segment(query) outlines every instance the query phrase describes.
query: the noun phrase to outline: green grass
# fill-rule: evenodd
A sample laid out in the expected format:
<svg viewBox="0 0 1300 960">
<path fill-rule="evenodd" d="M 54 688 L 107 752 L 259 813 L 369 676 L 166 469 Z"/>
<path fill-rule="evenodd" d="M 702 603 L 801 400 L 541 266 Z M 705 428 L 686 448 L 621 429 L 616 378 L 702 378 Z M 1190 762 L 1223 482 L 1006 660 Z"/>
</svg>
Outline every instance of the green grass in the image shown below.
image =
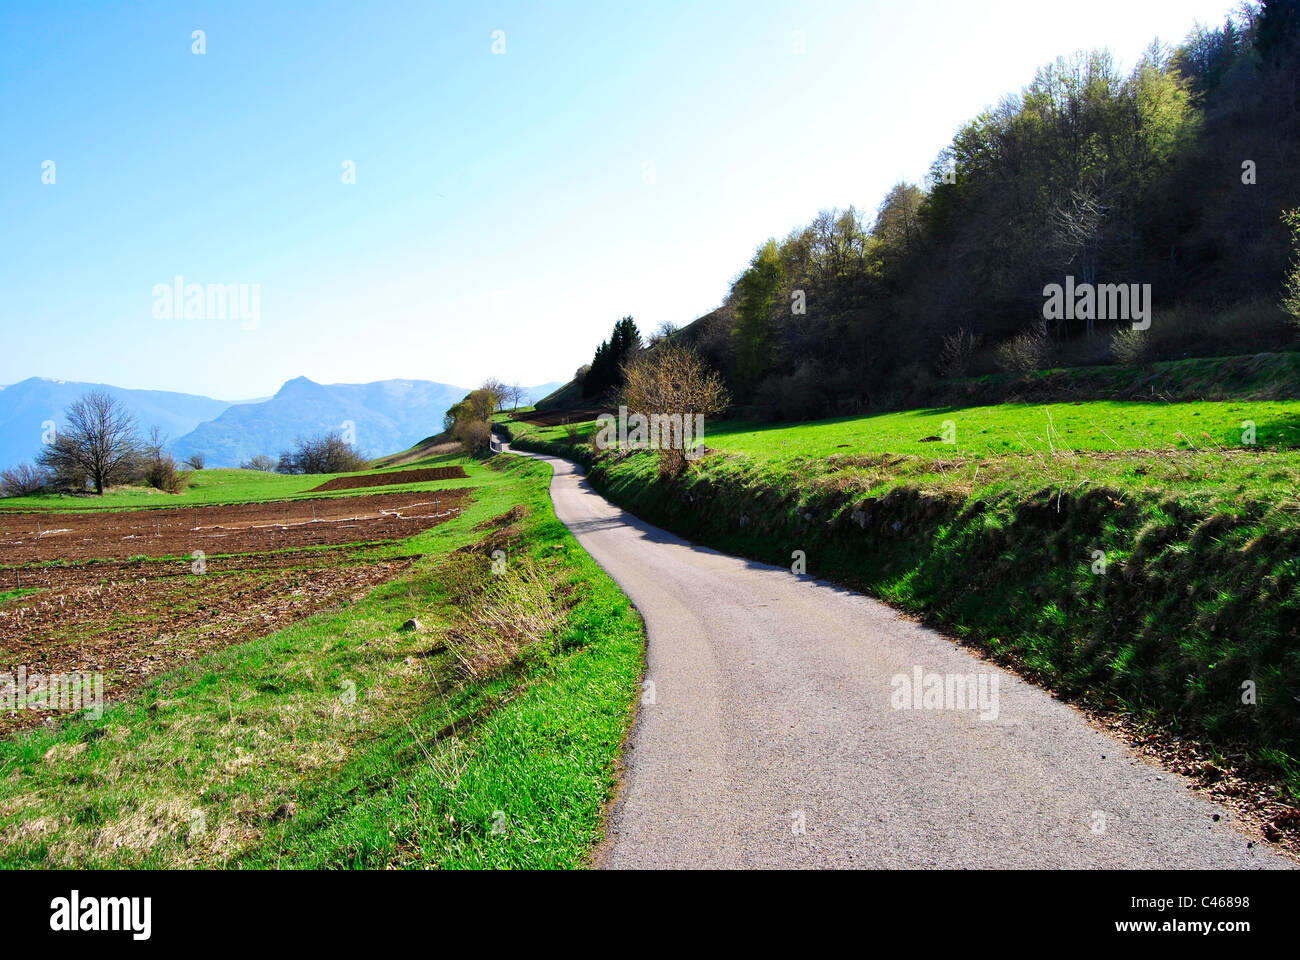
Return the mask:
<svg viewBox="0 0 1300 960">
<path fill-rule="evenodd" d="M 511 424 L 518 446 L 574 455 L 590 464 L 589 478 L 605 495 L 649 520 L 711 546 L 788 567 L 794 549 L 806 552 L 808 572 L 865 590 L 926 619 L 1070 696 L 1167 723 L 1279 771 L 1300 799 L 1300 571 L 1300 464 L 1295 403 L 1227 401 L 1167 404 L 1106 402 L 912 411 L 791 425 L 709 424 L 705 441 L 714 450 L 679 479 L 663 479 L 651 452 L 593 455 L 590 445 L 566 446 L 563 429 Z M 956 444 L 920 440 L 942 434 L 945 419 L 956 426 Z M 1241 421 L 1256 422 L 1257 445 L 1241 444 Z M 1243 705 L 1241 684 L 1255 683 L 1258 703 Z M 1105 556 L 1105 573 L 1092 572 L 1095 550 Z"/>
<path fill-rule="evenodd" d="M 1272 448 L 1300 448 L 1300 404 L 1273 401 L 1156 403 L 1095 401 L 1060 404 L 1011 404 L 963 408 L 936 408 L 790 424 L 777 424 L 722 421 L 706 423 L 705 442 L 709 447 L 771 459 L 849 454 L 905 454 L 936 459 L 957 456 L 976 457 L 1082 451 L 1243 448 L 1243 422 L 1254 422 L 1257 446 Z M 512 424 L 512 429 L 525 436 L 552 441 L 565 439 L 567 428 Z M 581 436 L 589 437 L 595 425 L 590 421 L 577 425 Z"/>
<path fill-rule="evenodd" d="M 0 590 L 0 606 L 6 602 L 41 592 L 41 590 L 34 588 L 30 589 L 26 588 L 18 588 L 20 589 Z"/>
<path fill-rule="evenodd" d="M 0 865 L 10 867 L 570 867 L 584 865 L 603 828 L 603 806 L 613 790 L 615 762 L 635 704 L 645 643 L 640 621 L 625 598 L 551 513 L 546 465 L 516 458 L 469 465 L 475 500 L 461 516 L 406 541 L 401 550 L 427 554 L 409 573 L 339 610 L 321 613 L 260 639 L 218 651 L 156 680 L 95 719 L 75 719 L 0 742 Z M 451 552 L 475 545 L 486 532 L 472 529 L 522 503 L 526 510 L 507 546 L 507 572 L 470 603 L 458 598 L 448 572 Z M 481 621 L 495 611 L 545 625 L 495 668 L 466 672 L 466 634 L 492 639 Z M 422 621 L 421 632 L 398 629 L 408 617 Z M 470 552 L 463 563 L 487 563 L 481 552 Z"/>
</svg>

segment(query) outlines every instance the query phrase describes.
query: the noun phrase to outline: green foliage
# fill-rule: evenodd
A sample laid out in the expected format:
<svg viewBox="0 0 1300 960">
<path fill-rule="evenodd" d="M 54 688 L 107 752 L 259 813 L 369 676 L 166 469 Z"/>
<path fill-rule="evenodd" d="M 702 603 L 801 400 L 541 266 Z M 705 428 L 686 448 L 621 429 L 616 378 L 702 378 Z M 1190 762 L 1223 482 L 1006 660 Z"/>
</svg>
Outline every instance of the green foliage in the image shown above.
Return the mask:
<svg viewBox="0 0 1300 960">
<path fill-rule="evenodd" d="M 1290 232 L 1276 218 L 1283 210 L 1300 208 L 1300 131 L 1295 110 L 1294 60 L 1265 50 L 1294 51 L 1294 18 L 1281 2 L 1235 12 L 1220 27 L 1197 27 L 1177 50 L 1153 44 L 1132 70 L 1122 71 L 1105 51 L 1084 52 L 1046 64 L 1022 90 L 964 124 L 934 162 L 928 185 L 895 184 L 865 224 L 855 210 L 825 210 L 780 241 L 765 243 L 735 281 L 722 307 L 681 332 L 715 368 L 727 373 L 734 393 L 773 418 L 799 418 L 898 408 L 922 402 L 935 374 L 1041 370 L 1065 356 L 1090 364 L 1138 357 L 1144 362 L 1289 349 L 1295 344 L 1275 312 L 1253 309 L 1261 300 L 1275 302 L 1279 278 L 1286 274 Z M 1110 356 L 1111 335 L 1126 322 L 1062 321 L 1040 337 L 1044 287 L 1069 275 L 1080 282 L 1150 284 L 1155 301 L 1153 325 L 1140 344 L 1123 337 L 1127 349 Z"/>
<path fill-rule="evenodd" d="M 623 382 L 623 367 L 642 347 L 642 339 L 632 316 L 622 318 L 615 323 L 611 336 L 597 348 L 592 362 L 583 379 L 582 396 L 599 398 L 621 387 Z"/>
<path fill-rule="evenodd" d="M 743 388 L 752 388 L 767 371 L 770 361 L 770 330 L 771 314 L 781 282 L 780 254 L 776 242 L 769 239 L 755 254 L 749 267 L 737 281 L 734 292 L 737 301 L 734 331 L 736 379 Z"/>
</svg>

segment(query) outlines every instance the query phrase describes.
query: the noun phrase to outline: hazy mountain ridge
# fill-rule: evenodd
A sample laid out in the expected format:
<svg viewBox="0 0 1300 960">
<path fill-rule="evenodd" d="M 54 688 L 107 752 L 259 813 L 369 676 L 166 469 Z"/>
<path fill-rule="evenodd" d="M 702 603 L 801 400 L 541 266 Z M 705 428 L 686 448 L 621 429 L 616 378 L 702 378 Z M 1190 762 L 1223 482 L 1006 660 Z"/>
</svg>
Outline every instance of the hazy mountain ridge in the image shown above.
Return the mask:
<svg viewBox="0 0 1300 960">
<path fill-rule="evenodd" d="M 287 381 L 274 396 L 264 400 L 240 403 L 166 391 L 133 390 L 102 384 L 34 378 L 0 389 L 0 468 L 36 458 L 48 420 L 62 425 L 66 406 L 89 389 L 102 388 L 121 400 L 136 417 L 142 433 L 157 424 L 170 438 L 169 449 L 181 459 L 202 452 L 209 467 L 233 467 L 259 453 L 277 457 L 297 438 L 336 430 L 351 436 L 362 453 L 373 457 L 403 449 L 442 429 L 443 414 L 470 389 L 431 381 L 397 379 L 358 384 L 319 384 L 303 376 Z M 527 404 L 551 391 L 559 384 L 549 383 L 527 389 Z"/>
<path fill-rule="evenodd" d="M 91 389 L 103 389 L 118 399 L 136 416 L 142 432 L 155 425 L 173 438 L 186 434 L 203 422 L 220 416 L 231 404 L 227 401 L 177 392 L 122 388 L 104 384 L 33 377 L 0 389 L 0 468 L 33 461 L 39 452 L 49 423 L 62 425 L 68 405 Z"/>
</svg>

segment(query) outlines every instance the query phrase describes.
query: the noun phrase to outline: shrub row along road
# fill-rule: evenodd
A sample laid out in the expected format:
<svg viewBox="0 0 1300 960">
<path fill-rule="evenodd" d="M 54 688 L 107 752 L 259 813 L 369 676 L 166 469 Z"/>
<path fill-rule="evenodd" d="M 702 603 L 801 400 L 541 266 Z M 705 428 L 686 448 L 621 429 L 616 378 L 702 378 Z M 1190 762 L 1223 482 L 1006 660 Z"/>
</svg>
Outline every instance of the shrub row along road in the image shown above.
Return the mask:
<svg viewBox="0 0 1300 960">
<path fill-rule="evenodd" d="M 626 752 L 623 792 L 614 808 L 602 864 L 608 867 L 792 867 L 1237 868 L 1290 866 L 1287 860 L 1232 827 L 1230 812 L 1191 793 L 1181 778 L 1136 758 L 1124 744 L 1090 726 L 1076 710 L 869 598 L 808 577 L 692 545 L 611 505 L 565 460 L 540 456 L 555 468 L 551 491 L 556 513 L 634 602 L 648 626 L 647 685 Z M 997 718 L 967 709 L 906 709 L 893 706 L 895 675 L 913 677 L 916 666 L 925 674 L 982 676 L 997 679 Z"/>
</svg>

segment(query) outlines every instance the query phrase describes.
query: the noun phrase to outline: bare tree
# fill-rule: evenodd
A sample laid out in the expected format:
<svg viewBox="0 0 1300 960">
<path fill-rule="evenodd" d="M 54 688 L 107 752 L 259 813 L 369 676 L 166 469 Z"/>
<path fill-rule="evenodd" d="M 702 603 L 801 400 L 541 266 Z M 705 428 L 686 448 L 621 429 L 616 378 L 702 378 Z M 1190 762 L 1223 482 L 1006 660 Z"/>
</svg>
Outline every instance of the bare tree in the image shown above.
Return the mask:
<svg viewBox="0 0 1300 960">
<path fill-rule="evenodd" d="M 104 391 L 95 390 L 87 393 L 70 405 L 66 412 L 67 421 L 51 443 L 47 445 L 38 458 L 39 464 L 53 471 L 63 481 L 81 482 L 88 479 L 94 484 L 96 493 L 102 495 L 107 486 L 128 480 L 137 466 L 140 454 L 140 445 L 135 419 L 120 402 Z"/>
<path fill-rule="evenodd" d="M 517 382 L 508 386 L 507 391 L 509 400 L 512 404 L 512 412 L 518 409 L 526 398 L 526 390 Z"/>
<path fill-rule="evenodd" d="M 1082 282 L 1091 285 L 1095 283 L 1103 242 L 1103 231 L 1108 211 L 1107 195 L 1104 187 L 1085 186 L 1071 191 L 1067 202 L 1057 204 L 1052 211 L 1052 242 L 1059 254 L 1060 261 L 1064 266 L 1076 265 L 1080 271 Z M 1095 322 L 1091 314 L 1086 320 L 1086 332 L 1089 339 L 1094 335 Z M 1060 319 L 1057 332 L 1059 337 L 1064 322 Z"/>
<path fill-rule="evenodd" d="M 670 340 L 679 331 L 680 327 L 671 320 L 665 319 L 658 326 L 650 335 L 647 341 L 648 346 L 653 347 Z"/>
<path fill-rule="evenodd" d="M 491 399 L 491 410 L 489 415 L 503 409 L 509 397 L 509 387 L 499 379 L 490 378 L 485 380 L 477 392 L 481 391 L 486 393 Z"/>
<path fill-rule="evenodd" d="M 639 413 L 649 418 L 655 416 L 685 422 L 687 417 L 716 415 L 726 409 L 730 401 L 726 390 L 717 374 L 708 367 L 693 348 L 669 342 L 652 351 L 639 352 L 623 367 L 624 381 L 621 399 L 630 413 Z M 676 477 L 685 470 L 687 460 L 684 435 L 679 432 L 673 443 L 660 443 L 658 449 L 661 473 Z"/>
</svg>

